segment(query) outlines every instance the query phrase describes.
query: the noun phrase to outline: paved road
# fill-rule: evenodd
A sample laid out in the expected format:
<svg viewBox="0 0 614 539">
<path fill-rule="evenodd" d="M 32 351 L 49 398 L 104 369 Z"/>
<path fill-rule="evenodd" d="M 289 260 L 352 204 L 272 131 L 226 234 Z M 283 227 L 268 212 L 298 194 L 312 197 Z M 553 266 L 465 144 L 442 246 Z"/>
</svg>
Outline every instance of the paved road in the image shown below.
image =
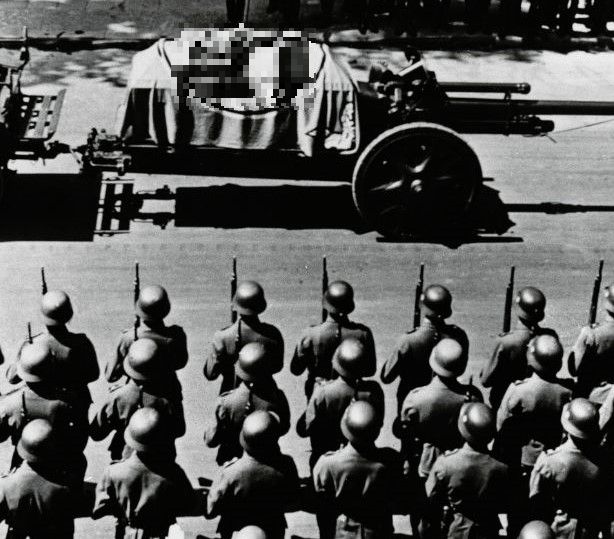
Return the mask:
<svg viewBox="0 0 614 539">
<path fill-rule="evenodd" d="M 614 280 L 610 212 L 551 215 L 517 211 L 509 216 L 517 224 L 504 237 L 487 238 L 455 248 L 429 243 L 378 243 L 376 233 L 356 233 L 342 222 L 330 228 L 330 215 L 319 215 L 306 230 L 289 219 L 278 228 L 244 227 L 168 227 L 164 232 L 147 223 L 133 225 L 131 234 L 85 242 L 17 242 L 0 244 L 0 341 L 7 356 L 11 357 L 29 319 L 37 330 L 41 325 L 37 312 L 39 266 L 46 265 L 49 285 L 67 290 L 74 299 L 76 313 L 73 328 L 88 331 L 97 347 L 101 364 L 112 354 L 119 331 L 131 324 L 132 264 L 137 259 L 141 263 L 143 284 L 160 282 L 167 286 L 174 304 L 169 320 L 184 325 L 188 334 L 191 360 L 180 376 L 185 391 L 188 433 L 179 443 L 179 459 L 191 477 L 215 475 L 214 452 L 203 447 L 202 432 L 211 415 L 218 386 L 202 379 L 203 350 L 215 330 L 227 323 L 230 259 L 238 255 L 240 278 L 258 278 L 266 289 L 270 307 L 264 318 L 279 324 L 285 336 L 289 355 L 302 327 L 317 321 L 319 315 L 320 257 L 328 254 L 331 278 L 345 278 L 354 284 L 358 293 L 355 319 L 373 326 L 380 363 L 386 358 L 397 336 L 409 328 L 414 281 L 420 261 L 427 265 L 427 282 L 442 282 L 454 292 L 454 321 L 467 329 L 471 340 L 470 373 L 477 374 L 500 328 L 504 291 L 509 265 L 516 264 L 518 285 L 533 284 L 543 289 L 549 298 L 547 323 L 558 330 L 567 348 L 586 319 L 594 269 L 599 258 L 606 258 L 606 279 Z M 613 205 L 614 127 L 614 123 L 555 135 L 556 144 L 545 138 L 470 137 L 470 141 L 480 156 L 486 176 L 492 176 L 504 202 L 516 204 L 555 202 L 583 205 Z M 527 80 L 533 84 L 536 98 L 608 99 L 614 97 L 614 54 L 449 54 L 433 53 L 427 58 L 442 80 Z M 82 142 L 90 125 L 113 127 L 112 112 L 121 100 L 129 56 L 115 50 L 99 54 L 35 55 L 32 73 L 26 83 L 69 87 L 59 138 L 71 142 Z M 167 183 L 173 188 L 227 183 L 225 178 L 137 176 L 137 189 L 152 189 Z M 284 371 L 277 378 L 287 393 L 296 418 L 303 407 L 302 382 Z M 303 474 L 307 469 L 307 444 L 292 432 L 281 442 L 296 458 Z M 113 526 L 109 519 L 100 522 L 78 521 L 79 537 L 104 537 Z M 290 517 L 294 533 L 304 537 L 316 537 L 314 518 L 299 513 Z M 98 477 L 106 460 L 104 444 L 89 445 L 90 477 Z M 214 525 L 199 519 L 186 519 L 181 523 L 189 530 L 213 537 Z M 381 442 L 395 444 L 390 432 L 395 388 L 387 387 L 387 426 Z M 46 171 L 69 173 L 74 169 L 69 161 L 57 159 Z M 562 129 L 591 122 L 593 118 L 565 118 L 560 124 Z M 95 399 L 103 399 L 107 388 L 101 382 L 92 386 Z M 149 208 L 168 209 L 169 203 L 159 203 Z M 361 59 L 353 67 L 364 76 Z M 257 182 L 241 179 L 239 183 L 253 186 Z M 369 57 L 391 57 L 382 51 Z M 313 206 L 315 215 L 323 213 L 320 206 Z M 237 192 L 238 202 L 250 203 Z M 280 182 L 267 182 L 274 189 Z"/>
</svg>

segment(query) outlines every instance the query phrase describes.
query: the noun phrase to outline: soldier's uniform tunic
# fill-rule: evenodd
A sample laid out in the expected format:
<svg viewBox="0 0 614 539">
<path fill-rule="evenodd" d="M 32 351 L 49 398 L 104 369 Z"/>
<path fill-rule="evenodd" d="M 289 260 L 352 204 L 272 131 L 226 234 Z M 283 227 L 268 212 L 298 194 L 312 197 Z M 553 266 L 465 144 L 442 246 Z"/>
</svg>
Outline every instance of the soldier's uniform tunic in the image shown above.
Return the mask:
<svg viewBox="0 0 614 539">
<path fill-rule="evenodd" d="M 342 318 L 335 320 L 330 318 L 321 324 L 306 329 L 299 341 L 290 364 L 290 369 L 293 374 L 298 376 L 307 370 L 308 374 L 305 384 L 305 393 L 308 399 L 312 396 L 314 386 L 318 383 L 336 378 L 337 374 L 332 368 L 332 359 L 335 351 L 344 339 L 351 338 L 358 340 L 366 347 L 366 369 L 360 376 L 369 377 L 375 375 L 377 362 L 373 334 L 367 326 Z"/>
<path fill-rule="evenodd" d="M 206 351 L 205 357 L 204 374 L 207 380 L 214 380 L 222 375 L 222 382 L 220 388 L 220 394 L 235 388 L 240 384 L 240 380 L 235 376 L 234 366 L 238 358 L 239 353 L 242 347 L 249 343 L 262 343 L 270 353 L 272 363 L 270 371 L 274 374 L 279 372 L 283 369 L 284 347 L 283 338 L 279 330 L 274 326 L 251 318 L 247 319 L 240 317 L 235 323 L 215 333 L 213 340 Z"/>
<path fill-rule="evenodd" d="M 192 486 L 183 469 L 173 461 L 150 460 L 145 456 L 136 452 L 126 459 L 110 465 L 105 471 L 96 489 L 96 499 L 92 515 L 95 519 L 107 515 L 112 515 L 118 517 L 116 534 L 116 538 L 162 539 L 167 537 L 169 527 L 174 523 L 179 515 L 190 514 L 195 505 L 195 494 Z"/>
<path fill-rule="evenodd" d="M 335 450 L 345 444 L 346 440 L 341 431 L 340 422 L 347 407 L 354 401 L 360 400 L 370 402 L 383 419 L 385 403 L 384 394 L 380 385 L 372 380 L 360 380 L 353 382 L 341 377 L 317 386 L 308 404 L 305 414 L 305 432 L 311 439 L 312 452 L 309 463 L 312 467 L 320 456 L 328 451 Z"/>
<path fill-rule="evenodd" d="M 41 341 L 46 343 L 53 355 L 54 369 L 53 368 L 54 383 L 69 390 L 75 390 L 82 393 L 83 397 L 91 402 L 91 398 L 86 385 L 99 379 L 100 371 L 95 350 L 93 344 L 85 334 L 67 332 L 43 333 L 33 336 L 33 341 Z M 16 384 L 21 381 L 17 369 L 17 362 L 8 365 L 6 372 L 6 379 L 12 384 Z M 20 359 L 22 351 L 29 341 L 24 341 L 20 347 L 17 356 L 17 361 Z"/>
<path fill-rule="evenodd" d="M 463 404 L 470 402 L 482 402 L 483 398 L 479 390 L 474 386 L 461 384 L 455 380 L 451 380 L 448 384 L 436 376 L 428 385 L 412 390 L 407 396 L 403 404 L 401 412 L 401 421 L 406 427 L 410 436 L 417 439 L 423 446 L 417 471 L 420 477 L 427 478 L 434 461 L 446 450 L 458 448 L 463 445 L 463 440 L 457 426 L 458 417 Z"/>
<path fill-rule="evenodd" d="M 138 338 L 145 338 L 153 340 L 159 347 L 164 360 L 172 370 L 170 374 L 173 385 L 180 393 L 181 387 L 175 371 L 182 369 L 186 365 L 188 360 L 187 339 L 185 332 L 180 326 L 176 325 L 167 326 L 163 323 L 149 326 L 143 321 L 137 329 Z M 122 332 L 115 357 L 108 362 L 105 368 L 105 377 L 108 382 L 116 382 L 124 376 L 123 362 L 128 353 L 130 347 L 134 340 L 134 327 Z"/>
<path fill-rule="evenodd" d="M 547 380 L 534 373 L 528 378 L 511 384 L 504 396 L 497 414 L 497 426 L 498 434 L 495 441 L 496 455 L 512 467 L 533 467 L 539 455 L 543 450 L 556 448 L 561 442 L 563 431 L 560 421 L 562 409 L 572 398 L 572 390 L 564 385 L 557 379 Z"/>
<path fill-rule="evenodd" d="M 290 410 L 286 395 L 276 386 L 274 379 L 248 385 L 244 382 L 238 387 L 219 396 L 216 406 L 215 415 L 215 423 L 205 431 L 205 442 L 210 447 L 219 447 L 216 462 L 221 464 L 242 455 L 243 450 L 240 444 L 240 432 L 245 418 L 251 413 L 258 410 L 268 411 L 276 415 L 280 423 L 280 435 L 287 433 L 290 427 Z"/>
<path fill-rule="evenodd" d="M 457 326 L 443 323 L 435 325 L 429 318 L 424 318 L 422 324 L 417 328 L 403 335 L 399 340 L 391 356 L 382 367 L 380 375 L 381 379 L 384 384 L 392 383 L 396 378 L 400 378 L 397 390 L 397 403 L 399 412 L 408 393 L 414 388 L 425 386 L 431 381 L 433 374 L 429 364 L 429 360 L 432 350 L 439 341 L 445 338 L 450 338 L 461 344 L 466 355 L 468 355 L 469 345 L 467 334 Z"/>
<path fill-rule="evenodd" d="M 568 358 L 568 368 L 571 375 L 577 377 L 577 395 L 586 396 L 603 381 L 614 384 L 614 320 L 610 319 L 606 322 L 592 327 L 587 326 L 583 328 Z"/>
<path fill-rule="evenodd" d="M 489 401 L 493 410 L 497 411 L 502 399 L 510 384 L 517 380 L 525 379 L 531 374 L 526 357 L 528 345 L 532 338 L 538 335 L 551 335 L 558 338 L 554 330 L 537 326 L 530 328 L 519 320 L 516 327 L 509 332 L 501 334 L 498 338 L 491 359 L 484 367 L 480 376 L 480 380 L 483 386 L 491 389 Z"/>
<path fill-rule="evenodd" d="M 406 490 L 403 484 L 402 463 L 398 452 L 390 448 L 373 448 L 361 453 L 353 445 L 349 444 L 335 452 L 330 452 L 320 457 L 314 468 L 313 477 L 319 515 L 320 539 L 344 538 L 379 539 L 391 538 L 393 534 L 392 516 L 398 502 L 410 505 Z"/>
<path fill-rule="evenodd" d="M 508 502 L 508 467 L 488 454 L 480 452 L 466 444 L 461 448 L 448 451 L 435 462 L 425 485 L 427 495 L 431 502 L 439 508 L 449 506 L 451 514 L 445 516 L 446 520 L 443 524 L 447 527 L 447 537 L 457 539 L 481 538 L 490 539 L 498 536 L 500 525 L 498 514 L 507 512 Z"/>
<path fill-rule="evenodd" d="M 614 384 L 603 382 L 590 392 L 589 400 L 599 408 L 599 424 L 603 437 L 602 442 L 602 446 L 607 450 L 609 455 L 614 455 Z M 610 462 L 614 462 L 613 457 Z"/>
<path fill-rule="evenodd" d="M 0 479 L 0 520 L 5 520 L 12 530 L 7 537 L 14 539 L 72 539 L 74 532 L 74 521 L 80 493 L 62 474 L 45 471 L 42 475 L 27 462 L 23 462 L 19 467 Z"/>
<path fill-rule="evenodd" d="M 609 529 L 612 513 L 611 474 L 602 466 L 603 460 L 598 456 L 590 458 L 577 448 L 570 438 L 556 449 L 545 451 L 538 458 L 530 478 L 530 498 L 540 519 L 553 524 L 553 529 L 557 537 L 575 537 L 594 538 L 603 529 Z M 562 513 L 555 518 L 555 513 L 558 509 Z"/>
<path fill-rule="evenodd" d="M 112 432 L 116 431 L 109 446 L 112 460 L 118 460 L 132 453 L 124 442 L 124 432 L 134 412 L 143 407 L 151 407 L 170 418 L 173 429 L 172 436 L 179 437 L 185 435 L 186 427 L 181 396 L 176 394 L 174 388 L 169 388 L 165 381 L 159 382 L 146 382 L 141 385 L 130 379 L 126 384 L 114 388 L 109 395 L 107 402 L 100 407 L 92 419 L 89 428 L 90 437 L 95 441 L 101 441 Z"/>
<path fill-rule="evenodd" d="M 73 464 L 85 473 L 83 451 L 88 441 L 88 412 L 89 402 L 84 402 L 81 398 L 54 388 L 45 387 L 41 384 L 31 385 L 26 385 L 0 398 L 0 442 L 11 438 L 13 445 L 16 445 L 26 424 L 34 419 L 46 419 L 58 434 L 66 450 L 75 453 Z M 13 457 L 12 467 L 21 463 L 21 459 L 15 450 Z"/>
<path fill-rule="evenodd" d="M 256 525 L 267 532 L 267 537 L 283 539 L 286 526 L 284 512 L 296 504 L 299 494 L 299 480 L 296 466 L 292 458 L 279 452 L 268 454 L 264 459 L 256 458 L 246 452 L 241 457 L 226 463 L 219 477 L 212 485 L 207 499 L 209 519 L 221 515 L 218 531 L 223 539 L 229 539 L 233 532 L 249 525 Z"/>
</svg>

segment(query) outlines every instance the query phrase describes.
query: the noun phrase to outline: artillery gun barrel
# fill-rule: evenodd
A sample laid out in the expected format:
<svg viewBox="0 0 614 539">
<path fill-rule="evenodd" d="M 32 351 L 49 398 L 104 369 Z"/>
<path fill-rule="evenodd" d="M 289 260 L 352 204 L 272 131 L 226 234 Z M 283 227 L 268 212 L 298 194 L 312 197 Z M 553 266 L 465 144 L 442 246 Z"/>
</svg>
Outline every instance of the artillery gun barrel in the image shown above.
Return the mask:
<svg viewBox="0 0 614 539">
<path fill-rule="evenodd" d="M 529 94 L 531 90 L 531 85 L 525 82 L 519 83 L 493 83 L 471 82 L 447 82 L 439 82 L 440 87 L 446 92 L 475 93 L 499 93 L 510 94 L 514 93 L 519 94 Z"/>
<path fill-rule="evenodd" d="M 586 101 L 526 100 L 522 99 L 514 100 L 489 99 L 485 98 L 461 98 L 451 97 L 450 104 L 456 112 L 466 116 L 479 114 L 483 118 L 490 118 L 495 119 L 501 115 L 519 114 L 568 115 L 610 115 L 614 115 L 614 101 Z"/>
</svg>

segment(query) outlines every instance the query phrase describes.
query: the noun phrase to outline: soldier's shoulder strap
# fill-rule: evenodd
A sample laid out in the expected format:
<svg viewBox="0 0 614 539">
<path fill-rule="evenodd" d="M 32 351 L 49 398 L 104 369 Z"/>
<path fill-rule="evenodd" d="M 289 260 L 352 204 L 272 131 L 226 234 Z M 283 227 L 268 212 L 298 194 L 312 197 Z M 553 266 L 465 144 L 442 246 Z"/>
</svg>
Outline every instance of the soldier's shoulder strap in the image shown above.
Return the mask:
<svg viewBox="0 0 614 539">
<path fill-rule="evenodd" d="M 444 456 L 450 456 L 458 452 L 459 450 L 459 448 L 453 448 L 455 449 L 450 449 L 445 451 L 444 454 Z"/>
<path fill-rule="evenodd" d="M 529 378 L 526 378 L 524 379 L 515 380 L 514 382 L 511 383 L 515 386 L 518 386 L 524 384 L 528 382 Z"/>
</svg>

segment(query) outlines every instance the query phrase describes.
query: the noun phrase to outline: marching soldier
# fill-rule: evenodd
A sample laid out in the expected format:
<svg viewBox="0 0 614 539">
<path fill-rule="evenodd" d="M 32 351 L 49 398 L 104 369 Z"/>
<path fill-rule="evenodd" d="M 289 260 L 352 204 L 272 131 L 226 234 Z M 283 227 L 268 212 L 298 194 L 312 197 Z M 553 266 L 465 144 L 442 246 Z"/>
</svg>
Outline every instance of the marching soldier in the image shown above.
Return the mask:
<svg viewBox="0 0 614 539">
<path fill-rule="evenodd" d="M 537 458 L 544 450 L 553 449 L 559 445 L 563 434 L 562 427 L 559 421 L 563 407 L 572 399 L 572 390 L 564 385 L 557 375 L 562 366 L 563 348 L 559 341 L 551 335 L 539 335 L 530 341 L 527 352 L 528 365 L 534 373 L 524 380 L 515 382 L 509 386 L 498 411 L 497 420 L 498 435 L 495 441 L 494 455 L 510 466 L 511 473 L 519 493 L 514 509 L 510 511 L 508 531 L 511 536 L 515 536 L 528 519 L 528 506 L 524 501 L 528 499 L 529 479 Z"/>
<path fill-rule="evenodd" d="M 40 339 L 22 349 L 16 372 L 25 385 L 0 399 L 0 441 L 5 441 L 10 437 L 15 447 L 25 426 L 34 419 L 44 419 L 50 423 L 58 437 L 63 441 L 65 452 L 70 453 L 72 466 L 84 473 L 86 464 L 83 452 L 88 440 L 88 415 L 89 401 L 84 401 L 81 396 L 59 389 L 55 382 L 56 367 L 54 353 L 46 339 Z M 15 451 L 11 467 L 15 467 L 21 462 L 18 451 Z"/>
<path fill-rule="evenodd" d="M 367 326 L 349 320 L 348 316 L 355 308 L 353 289 L 350 284 L 344 281 L 335 281 L 329 285 L 323 296 L 323 306 L 328 314 L 328 319 L 319 325 L 308 328 L 301 337 L 296 347 L 290 366 L 291 373 L 299 377 L 306 369 L 308 373 L 305 385 L 305 393 L 309 401 L 315 385 L 323 381 L 331 380 L 335 375 L 332 363 L 333 354 L 344 339 L 349 338 L 357 339 L 363 344 L 365 351 L 364 371 L 360 376 L 369 377 L 375 375 L 377 362 L 373 334 Z"/>
<path fill-rule="evenodd" d="M 382 426 L 382 416 L 370 403 L 362 401 L 353 402 L 346 410 L 341 421 L 341 429 L 348 442 L 344 448 L 322 455 L 314 467 L 313 477 L 316 496 L 317 516 L 321 539 L 346 538 L 368 538 L 387 539 L 393 536 L 392 516 L 398 503 L 410 505 L 412 501 L 403 483 L 402 462 L 398 452 L 390 448 L 378 448 L 375 443 Z"/>
<path fill-rule="evenodd" d="M 115 432 L 109 447 L 111 459 L 115 461 L 127 456 L 132 452 L 130 447 L 125 444 L 124 433 L 133 414 L 140 408 L 153 407 L 168 418 L 172 435 L 176 438 L 183 436 L 186 429 L 181 395 L 172 384 L 167 383 L 172 373 L 172 369 L 165 360 L 158 344 L 149 338 L 140 338 L 132 344 L 124 361 L 123 370 L 129 378 L 127 383 L 113 388 L 106 401 L 98 410 L 90 422 L 89 433 L 93 441 L 100 441 L 107 437 L 111 432 Z"/>
<path fill-rule="evenodd" d="M 122 461 L 111 464 L 105 471 L 96 489 L 96 498 L 92 515 L 95 520 L 109 514 L 117 517 L 115 537 L 128 539 L 136 537 L 153 539 L 167 537 L 170 526 L 176 522 L 176 516 L 190 514 L 196 506 L 196 497 L 192 486 L 184 471 L 175 461 L 174 433 L 167 417 L 153 408 L 146 407 L 136 411 L 130 419 L 125 434 L 126 443 L 134 451 L 129 457 Z"/>
<path fill-rule="evenodd" d="M 469 341 L 465 331 L 454 325 L 448 324 L 444 321 L 452 315 L 452 296 L 446 288 L 440 285 L 431 285 L 424 290 L 421 299 L 421 303 L 424 314 L 422 322 L 420 326 L 402 336 L 391 356 L 381 369 L 381 379 L 384 384 L 392 383 L 396 378 L 400 378 L 397 390 L 398 413 L 407 395 L 413 388 L 425 386 L 431 381 L 433 374 L 429 361 L 433 349 L 438 342 L 445 338 L 453 339 L 460 344 L 466 361 L 468 357 Z"/>
<path fill-rule="evenodd" d="M 534 520 L 524 525 L 519 534 L 517 539 L 554 539 L 554 534 L 552 530 L 548 524 L 542 521 Z"/>
<path fill-rule="evenodd" d="M 207 501 L 208 506 L 207 515 L 210 519 L 221 516 L 218 529 L 222 539 L 229 539 L 234 531 L 239 530 L 249 525 L 257 526 L 266 532 L 266 537 L 283 538 L 287 526 L 284 513 L 289 510 L 293 510 L 298 500 L 300 486 L 296 466 L 292 458 L 281 453 L 278 442 L 281 433 L 279 422 L 273 414 L 262 409 L 248 415 L 241 426 L 240 443 L 244 451 L 243 455 L 225 464 L 218 479 L 212 484 Z M 246 537 L 260 537 L 253 534 Z"/>
<path fill-rule="evenodd" d="M 135 306 L 135 310 L 140 322 L 137 326 L 123 331 L 114 358 L 108 362 L 105 368 L 105 378 L 112 383 L 118 381 L 126 374 L 123 369 L 124 361 L 133 342 L 137 339 L 145 338 L 155 341 L 169 365 L 174 384 L 179 388 L 179 381 L 173 372 L 184 368 L 188 361 L 187 338 L 183 329 L 177 325 L 166 326 L 164 320 L 171 310 L 171 305 L 167 292 L 162 286 L 152 285 L 143 288 L 140 292 Z"/>
<path fill-rule="evenodd" d="M 205 433 L 205 441 L 208 447 L 219 447 L 216 462 L 220 465 L 242 454 L 242 449 L 240 443 L 240 432 L 244 420 L 251 412 L 261 410 L 271 412 L 279 420 L 279 434 L 283 435 L 288 432 L 290 425 L 290 413 L 289 406 L 286 396 L 277 386 L 272 376 L 272 368 L 273 362 L 267 348 L 262 343 L 251 343 L 244 346 L 239 353 L 239 358 L 234 367 L 237 378 L 241 381 L 239 386 L 219 396 L 215 412 L 215 422 Z"/>
<path fill-rule="evenodd" d="M 540 327 L 539 322 L 545 317 L 546 298 L 541 291 L 533 287 L 525 287 L 518 292 L 515 300 L 518 320 L 516 327 L 509 332 L 501 334 L 498 338 L 491 359 L 485 366 L 481 373 L 481 382 L 484 387 L 491 388 L 489 401 L 493 409 L 497 410 L 506 391 L 510 384 L 517 380 L 522 380 L 530 375 L 527 364 L 527 347 L 532 338 L 537 335 L 547 334 L 559 338 L 554 330 Z"/>
<path fill-rule="evenodd" d="M 84 333 L 72 333 L 66 326 L 73 316 L 73 308 L 69 297 L 64 291 L 49 291 L 43 295 L 41 303 L 41 312 L 47 331 L 32 337 L 35 342 L 44 341 L 52 352 L 54 359 L 54 375 L 57 385 L 66 389 L 76 391 L 91 403 L 91 399 L 87 385 L 97 380 L 100 372 L 95 349 L 89 338 Z M 21 380 L 18 371 L 18 363 L 24 348 L 30 343 L 28 338 L 19 349 L 16 362 L 8 366 L 6 373 L 7 380 L 12 384 L 18 384 Z"/>
<path fill-rule="evenodd" d="M 610 473 L 604 464 L 599 447 L 600 435 L 597 408 L 586 399 L 576 398 L 564 406 L 561 418 L 562 425 L 569 438 L 556 449 L 544 452 L 538 458 L 530 478 L 530 501 L 533 512 L 539 519 L 550 522 L 556 537 L 575 537 L 596 538 L 601 531 L 605 532 L 604 537 L 609 537 L 609 528 L 611 517 Z"/>
<path fill-rule="evenodd" d="M 204 369 L 204 374 L 207 380 L 214 380 L 221 376 L 220 394 L 235 388 L 241 381 L 235 377 L 234 366 L 238 358 L 239 353 L 244 346 L 250 343 L 259 343 L 265 345 L 269 351 L 268 355 L 271 362 L 271 374 L 276 374 L 283 368 L 284 348 L 284 342 L 280 331 L 273 325 L 260 321 L 259 316 L 265 310 L 267 305 L 262 287 L 256 281 L 244 281 L 238 285 L 233 301 L 233 305 L 238 315 L 237 321 L 231 325 L 215 333 L 213 340 L 206 353 Z"/>
<path fill-rule="evenodd" d="M 365 366 L 369 361 L 369 353 L 364 345 L 358 339 L 348 338 L 340 344 L 334 354 L 332 361 L 332 366 L 339 378 L 317 386 L 308 404 L 304 419 L 304 430 L 299 419 L 297 430 L 301 436 L 309 436 L 311 440 L 312 453 L 310 459 L 310 465 L 312 469 L 319 457 L 328 451 L 335 450 L 342 446 L 346 440 L 341 431 L 340 423 L 346 408 L 351 402 L 360 400 L 370 402 L 383 419 L 385 402 L 383 390 L 377 382 L 372 380 L 368 381 L 362 380 L 361 374 L 365 372 Z"/>
<path fill-rule="evenodd" d="M 66 462 L 62 457 L 61 438 L 49 422 L 43 419 L 34 419 L 25 426 L 17 445 L 17 450 L 22 460 L 22 464 L 0 479 L 0 520 L 5 520 L 9 527 L 6 537 L 13 539 L 71 539 L 74 534 L 74 519 L 81 494 L 80 481 L 66 472 Z"/>
<path fill-rule="evenodd" d="M 614 283 L 605 288 L 605 317 L 602 323 L 594 326 L 584 326 L 568 358 L 568 368 L 571 375 L 577 377 L 577 395 L 586 396 L 597 386 L 602 382 L 614 383 Z"/>
<path fill-rule="evenodd" d="M 492 409 L 483 403 L 470 403 L 463 407 L 458 418 L 458 428 L 465 442 L 461 448 L 448 451 L 436 460 L 425 485 L 430 517 L 428 527 L 422 529 L 425 537 L 438 534 L 424 533 L 426 529 L 435 530 L 441 525 L 443 535 L 450 538 L 469 537 L 493 538 L 498 536 L 501 524 L 497 515 L 508 512 L 508 467 L 491 456 L 487 448 L 495 433 L 495 418 Z M 444 513 L 444 507 L 448 507 L 448 513 Z"/>
<path fill-rule="evenodd" d="M 440 341 L 432 351 L 429 363 L 434 373 L 434 377 L 428 385 L 412 390 L 407 396 L 403 404 L 400 417 L 401 425 L 401 434 L 416 445 L 417 455 L 403 455 L 409 462 L 413 472 L 423 479 L 427 478 L 434 462 L 444 451 L 461 447 L 463 440 L 457 426 L 459 413 L 463 405 L 469 402 L 484 400 L 476 386 L 461 384 L 457 379 L 466 370 L 467 358 L 464 348 L 456 341 L 447 338 Z M 416 470 L 416 463 L 411 461 L 419 455 L 419 463 Z M 410 441 L 405 447 L 410 448 Z"/>
</svg>

